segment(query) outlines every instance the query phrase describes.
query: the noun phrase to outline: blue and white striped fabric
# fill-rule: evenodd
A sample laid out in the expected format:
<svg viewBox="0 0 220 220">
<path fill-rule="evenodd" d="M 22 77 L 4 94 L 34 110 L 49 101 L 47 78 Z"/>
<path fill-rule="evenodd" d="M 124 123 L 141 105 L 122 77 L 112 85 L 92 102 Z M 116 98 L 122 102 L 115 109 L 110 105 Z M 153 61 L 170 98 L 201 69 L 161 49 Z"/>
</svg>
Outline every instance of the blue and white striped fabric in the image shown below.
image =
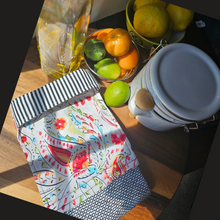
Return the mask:
<svg viewBox="0 0 220 220">
<path fill-rule="evenodd" d="M 16 125 L 18 127 L 32 119 L 40 114 L 69 99 L 83 92 L 87 91 L 91 89 L 99 90 L 100 88 L 99 84 L 88 70 L 84 69 L 79 69 L 66 75 L 61 78 L 50 83 L 31 92 L 17 98 L 12 101 L 10 105 L 12 112 L 13 117 Z"/>
</svg>

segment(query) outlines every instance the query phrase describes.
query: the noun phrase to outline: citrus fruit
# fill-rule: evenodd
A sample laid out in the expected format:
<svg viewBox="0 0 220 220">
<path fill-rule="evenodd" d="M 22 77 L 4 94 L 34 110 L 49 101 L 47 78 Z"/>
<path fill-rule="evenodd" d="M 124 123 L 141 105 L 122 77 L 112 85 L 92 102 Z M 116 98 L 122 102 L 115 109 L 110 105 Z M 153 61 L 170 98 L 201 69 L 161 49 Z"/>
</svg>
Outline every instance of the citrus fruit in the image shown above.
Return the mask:
<svg viewBox="0 0 220 220">
<path fill-rule="evenodd" d="M 158 4 L 164 7 L 165 9 L 166 7 L 166 2 L 159 0 L 135 0 L 134 4 L 133 5 L 133 10 L 135 11 L 142 6 L 146 4 Z"/>
<path fill-rule="evenodd" d="M 169 4 L 166 9 L 168 11 L 170 18 L 170 19 L 172 23 L 172 30 L 175 31 L 182 31 L 186 29 L 190 24 L 193 21 L 194 13 L 193 11 L 171 4 Z"/>
<path fill-rule="evenodd" d="M 134 27 L 138 33 L 145 37 L 154 38 L 160 37 L 161 36 L 167 31 L 170 26 L 170 19 L 167 10 L 160 5 L 156 4 L 148 4 L 141 6 L 134 14 L 133 23 Z"/>
<path fill-rule="evenodd" d="M 168 29 L 165 33 L 165 34 L 160 37 L 154 38 L 148 38 L 148 40 L 149 40 L 156 43 L 160 43 L 161 39 L 166 39 L 168 42 L 172 36 L 173 31 L 170 29 Z"/>
<path fill-rule="evenodd" d="M 87 41 L 91 39 L 97 39 L 98 34 L 103 30 L 99 30 L 95 32 L 90 35 L 89 36 Z"/>
<path fill-rule="evenodd" d="M 125 55 L 118 57 L 117 58 L 119 66 L 124 69 L 129 70 L 127 69 L 132 69 L 137 66 L 139 60 L 139 56 L 137 51 L 134 45 L 135 44 L 132 44 L 130 49 Z"/>
<path fill-rule="evenodd" d="M 116 81 L 112 83 L 107 87 L 107 88 L 104 95 L 105 102 L 108 106 L 113 107 L 118 107 L 124 104 L 129 99 L 130 95 L 130 89 L 128 83 L 121 81 Z"/>
<path fill-rule="evenodd" d="M 129 33 L 125 29 L 119 28 L 115 28 L 115 29 L 109 32 L 106 37 L 104 41 L 104 44 L 107 51 L 110 55 L 115 56 L 121 56 L 128 52 L 132 43 L 131 37 Z"/>
<path fill-rule="evenodd" d="M 102 41 L 103 43 L 108 33 L 114 29 L 112 28 L 107 28 L 102 30 L 98 33 L 97 38 L 97 39 Z"/>
<path fill-rule="evenodd" d="M 103 42 L 99 40 L 95 39 L 91 39 L 89 40 L 85 43 L 84 50 L 85 55 L 90 59 L 94 61 L 98 61 L 102 59 L 106 56 L 106 50 Z"/>
<path fill-rule="evenodd" d="M 160 1 L 158 4 L 165 8 L 167 7 L 167 3 L 163 1 Z"/>
<path fill-rule="evenodd" d="M 121 70 L 119 65 L 113 59 L 109 58 L 104 58 L 106 59 L 101 60 L 97 63 L 94 66 L 96 70 L 96 73 L 105 78 L 110 79 L 116 79 L 120 76 Z"/>
</svg>

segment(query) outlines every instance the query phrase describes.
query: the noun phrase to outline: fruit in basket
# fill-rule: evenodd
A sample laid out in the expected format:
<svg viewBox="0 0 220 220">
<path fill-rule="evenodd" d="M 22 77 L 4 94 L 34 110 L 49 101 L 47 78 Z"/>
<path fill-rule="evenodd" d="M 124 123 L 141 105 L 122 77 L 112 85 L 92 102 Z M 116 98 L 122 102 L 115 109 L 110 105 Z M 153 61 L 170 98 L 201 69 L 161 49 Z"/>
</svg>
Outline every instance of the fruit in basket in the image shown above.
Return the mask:
<svg viewBox="0 0 220 220">
<path fill-rule="evenodd" d="M 160 5 L 165 8 L 167 7 L 167 3 L 163 1 L 160 1 L 159 4 Z"/>
<path fill-rule="evenodd" d="M 121 73 L 121 69 L 118 63 L 116 63 L 113 59 L 109 58 L 105 58 L 96 63 L 94 66 L 96 70 L 96 73 L 105 78 L 109 79 L 113 79 L 113 80 L 118 78 L 119 77 Z"/>
<path fill-rule="evenodd" d="M 104 41 L 104 44 L 107 51 L 110 55 L 115 56 L 121 56 L 127 53 L 130 49 L 132 42 L 132 40 L 130 34 L 125 29 L 119 28 L 115 28 L 115 29 L 109 32 L 106 37 Z"/>
<path fill-rule="evenodd" d="M 117 61 L 119 65 L 122 69 L 126 69 L 127 70 L 135 68 L 137 65 L 139 60 L 139 56 L 137 51 L 134 45 L 132 44 L 130 49 L 125 55 L 118 57 L 117 58 L 118 61 Z"/>
<path fill-rule="evenodd" d="M 106 55 L 106 50 L 104 44 L 101 40 L 95 39 L 91 39 L 89 40 L 85 43 L 84 50 L 85 55 L 90 59 L 94 61 L 98 61 L 103 59 Z"/>
<path fill-rule="evenodd" d="M 106 28 L 102 30 L 98 33 L 97 38 L 97 39 L 102 41 L 103 43 L 108 33 L 114 29 L 112 28 Z"/>
<path fill-rule="evenodd" d="M 155 38 L 149 38 L 147 39 L 153 42 L 160 43 L 161 39 L 166 39 L 168 42 L 172 36 L 173 32 L 171 29 L 168 29 L 165 33 L 165 34 L 159 37 Z"/>
<path fill-rule="evenodd" d="M 172 30 L 175 31 L 182 31 L 186 29 L 191 23 L 193 21 L 194 13 L 193 11 L 187 9 L 171 4 L 170 3 L 167 7 L 167 10 L 169 14 L 171 22 L 172 22 Z"/>
<path fill-rule="evenodd" d="M 133 5 L 133 10 L 135 11 L 142 6 L 146 4 L 158 4 L 164 7 L 165 9 L 167 5 L 166 2 L 159 0 L 135 0 L 134 4 Z"/>
<path fill-rule="evenodd" d="M 121 81 L 116 81 L 112 83 L 107 87 L 107 88 L 104 95 L 104 99 L 106 104 L 111 107 L 118 107 L 122 105 L 126 102 L 127 102 L 130 96 L 130 89 L 128 83 Z"/>
<path fill-rule="evenodd" d="M 145 37 L 150 38 L 156 38 L 162 36 L 170 27 L 170 20 L 169 15 L 166 9 L 163 7 L 157 4 L 148 4 L 141 6 L 134 14 L 133 23 L 134 27 L 138 33 Z"/>
</svg>

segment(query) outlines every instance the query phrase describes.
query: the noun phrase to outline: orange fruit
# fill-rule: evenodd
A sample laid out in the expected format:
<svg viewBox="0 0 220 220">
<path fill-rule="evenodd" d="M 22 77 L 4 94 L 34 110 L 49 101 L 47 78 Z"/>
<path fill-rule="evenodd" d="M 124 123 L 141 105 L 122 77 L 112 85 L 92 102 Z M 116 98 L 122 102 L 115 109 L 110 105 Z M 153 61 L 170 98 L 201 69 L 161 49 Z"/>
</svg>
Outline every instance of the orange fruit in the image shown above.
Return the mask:
<svg viewBox="0 0 220 220">
<path fill-rule="evenodd" d="M 114 29 L 112 28 L 107 28 L 105 29 L 100 31 L 97 36 L 97 39 L 103 41 L 103 43 L 108 33 Z"/>
<path fill-rule="evenodd" d="M 106 37 L 104 41 L 104 44 L 107 51 L 110 55 L 118 57 L 119 56 L 121 56 L 127 53 L 130 49 L 132 42 L 131 37 L 128 32 L 124 29 L 120 28 L 115 28 L 115 29 L 109 32 Z"/>
<path fill-rule="evenodd" d="M 100 31 L 97 31 L 91 34 L 87 40 L 93 39 L 97 39 L 98 34 L 103 30 L 98 30 Z"/>
<path fill-rule="evenodd" d="M 129 51 L 124 55 L 119 57 L 117 57 L 118 62 L 119 66 L 123 69 L 126 69 L 127 70 L 135 68 L 137 65 L 139 60 L 139 56 L 137 51 L 134 45 L 135 44 L 132 44 Z"/>
</svg>

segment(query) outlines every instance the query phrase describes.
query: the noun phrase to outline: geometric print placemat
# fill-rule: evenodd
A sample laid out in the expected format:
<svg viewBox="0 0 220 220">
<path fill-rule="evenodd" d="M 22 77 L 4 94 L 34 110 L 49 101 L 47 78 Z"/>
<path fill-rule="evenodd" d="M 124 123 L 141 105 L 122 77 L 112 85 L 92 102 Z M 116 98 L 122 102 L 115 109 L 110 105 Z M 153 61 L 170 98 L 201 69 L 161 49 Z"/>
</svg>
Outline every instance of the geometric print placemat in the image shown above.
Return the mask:
<svg viewBox="0 0 220 220">
<path fill-rule="evenodd" d="M 98 193 L 84 201 L 78 206 L 70 211 L 66 212 L 65 214 L 84 220 L 118 220 L 123 216 L 129 211 L 137 205 L 149 195 L 150 195 L 150 190 L 147 183 L 142 174 L 139 167 L 136 167 L 131 169 L 119 178 L 114 181 L 106 188 L 98 192 Z"/>
</svg>

